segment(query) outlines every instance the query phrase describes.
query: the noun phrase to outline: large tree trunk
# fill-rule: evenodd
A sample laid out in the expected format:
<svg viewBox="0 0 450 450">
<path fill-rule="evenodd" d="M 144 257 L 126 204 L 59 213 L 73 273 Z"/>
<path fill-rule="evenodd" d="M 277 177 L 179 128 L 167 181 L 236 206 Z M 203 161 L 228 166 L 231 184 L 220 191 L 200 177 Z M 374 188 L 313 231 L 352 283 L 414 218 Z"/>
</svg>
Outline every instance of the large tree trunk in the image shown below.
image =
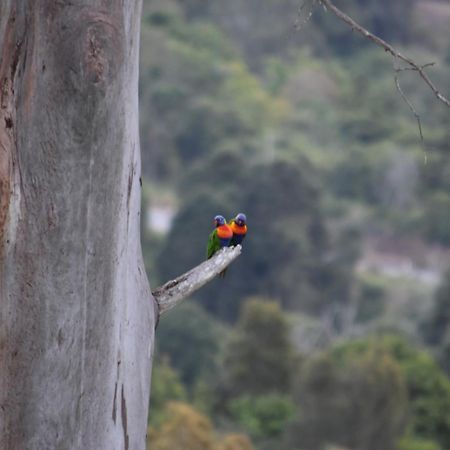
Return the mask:
<svg viewBox="0 0 450 450">
<path fill-rule="evenodd" d="M 145 443 L 152 350 L 156 309 L 142 263 L 139 231 L 140 197 L 140 168 L 137 91 L 140 0 L 19 0 L 0 0 L 0 363 L 0 449 L 5 450 L 81 449 L 85 450 L 144 449 Z"/>
</svg>

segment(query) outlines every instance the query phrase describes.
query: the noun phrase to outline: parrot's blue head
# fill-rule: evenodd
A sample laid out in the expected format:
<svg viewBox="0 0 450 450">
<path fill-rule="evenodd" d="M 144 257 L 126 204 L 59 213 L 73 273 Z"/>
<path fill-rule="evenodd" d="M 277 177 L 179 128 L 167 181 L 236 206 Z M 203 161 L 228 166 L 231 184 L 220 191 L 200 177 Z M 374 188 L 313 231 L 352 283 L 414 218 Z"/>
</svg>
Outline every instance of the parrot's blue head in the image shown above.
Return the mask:
<svg viewBox="0 0 450 450">
<path fill-rule="evenodd" d="M 235 219 L 236 224 L 240 226 L 242 226 L 246 225 L 246 215 L 243 213 L 238 213 Z"/>
<path fill-rule="evenodd" d="M 227 224 L 226 223 L 226 219 L 223 216 L 219 215 L 216 215 L 214 218 L 214 222 L 216 226 L 216 227 Z"/>
</svg>

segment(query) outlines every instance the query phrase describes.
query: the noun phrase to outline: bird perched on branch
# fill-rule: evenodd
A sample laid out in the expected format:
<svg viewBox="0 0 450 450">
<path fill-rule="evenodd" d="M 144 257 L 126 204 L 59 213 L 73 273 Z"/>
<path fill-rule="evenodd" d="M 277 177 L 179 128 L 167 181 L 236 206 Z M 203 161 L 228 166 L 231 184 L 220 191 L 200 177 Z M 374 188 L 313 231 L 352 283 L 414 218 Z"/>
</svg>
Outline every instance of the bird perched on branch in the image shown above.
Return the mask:
<svg viewBox="0 0 450 450">
<path fill-rule="evenodd" d="M 234 246 L 238 245 L 242 243 L 247 233 L 247 224 L 246 226 L 247 219 L 245 213 L 240 213 L 228 223 L 233 231 L 233 236 L 230 243 L 230 246 Z"/>
<path fill-rule="evenodd" d="M 233 237 L 233 232 L 230 226 L 226 222 L 225 218 L 220 215 L 214 216 L 214 222 L 216 227 L 209 236 L 207 248 L 207 259 L 211 258 L 217 251 L 224 247 L 228 247 Z"/>
</svg>

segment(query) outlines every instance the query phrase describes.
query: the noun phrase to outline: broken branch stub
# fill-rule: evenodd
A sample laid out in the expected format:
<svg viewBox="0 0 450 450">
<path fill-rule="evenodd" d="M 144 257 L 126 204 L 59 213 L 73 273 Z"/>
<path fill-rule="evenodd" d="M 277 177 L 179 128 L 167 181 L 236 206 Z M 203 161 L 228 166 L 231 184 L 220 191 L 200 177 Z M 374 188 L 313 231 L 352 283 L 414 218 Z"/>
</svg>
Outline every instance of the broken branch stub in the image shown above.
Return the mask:
<svg viewBox="0 0 450 450">
<path fill-rule="evenodd" d="M 233 261 L 240 255 L 242 247 L 238 245 L 234 247 L 223 248 L 212 257 L 180 276 L 172 280 L 157 288 L 153 293 L 153 295 L 158 305 L 159 311 L 159 316 L 171 309 L 214 278 L 219 274 Z"/>
</svg>

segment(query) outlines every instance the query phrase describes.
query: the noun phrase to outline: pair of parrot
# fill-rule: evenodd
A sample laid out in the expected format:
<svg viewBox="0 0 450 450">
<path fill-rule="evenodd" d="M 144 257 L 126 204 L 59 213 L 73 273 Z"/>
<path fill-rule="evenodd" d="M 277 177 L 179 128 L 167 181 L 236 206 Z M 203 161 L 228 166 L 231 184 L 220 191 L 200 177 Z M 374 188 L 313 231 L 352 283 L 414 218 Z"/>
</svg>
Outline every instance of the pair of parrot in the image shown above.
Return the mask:
<svg viewBox="0 0 450 450">
<path fill-rule="evenodd" d="M 235 218 L 231 219 L 227 225 L 225 218 L 221 215 L 214 216 L 215 228 L 209 236 L 207 248 L 207 259 L 211 258 L 217 251 L 224 247 L 241 245 L 247 233 L 247 228 L 246 221 L 247 223 L 246 215 L 240 212 Z"/>
</svg>

